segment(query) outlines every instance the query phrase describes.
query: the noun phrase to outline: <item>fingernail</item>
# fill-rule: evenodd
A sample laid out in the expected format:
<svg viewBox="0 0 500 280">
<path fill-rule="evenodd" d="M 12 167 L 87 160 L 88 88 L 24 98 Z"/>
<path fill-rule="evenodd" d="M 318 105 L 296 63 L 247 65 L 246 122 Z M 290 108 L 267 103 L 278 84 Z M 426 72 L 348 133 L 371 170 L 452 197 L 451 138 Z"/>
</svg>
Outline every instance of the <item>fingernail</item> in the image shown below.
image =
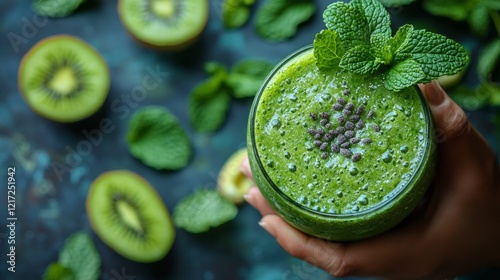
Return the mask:
<svg viewBox="0 0 500 280">
<path fill-rule="evenodd" d="M 445 92 L 437 81 L 433 81 L 431 84 L 426 86 L 426 96 L 429 103 L 430 104 L 436 106 L 441 104 L 445 98 Z"/>
<path fill-rule="evenodd" d="M 260 220 L 258 224 L 263 228 L 270 234 L 274 237 L 276 237 L 275 234 L 271 229 L 269 225 L 269 224 L 264 221 Z"/>
</svg>

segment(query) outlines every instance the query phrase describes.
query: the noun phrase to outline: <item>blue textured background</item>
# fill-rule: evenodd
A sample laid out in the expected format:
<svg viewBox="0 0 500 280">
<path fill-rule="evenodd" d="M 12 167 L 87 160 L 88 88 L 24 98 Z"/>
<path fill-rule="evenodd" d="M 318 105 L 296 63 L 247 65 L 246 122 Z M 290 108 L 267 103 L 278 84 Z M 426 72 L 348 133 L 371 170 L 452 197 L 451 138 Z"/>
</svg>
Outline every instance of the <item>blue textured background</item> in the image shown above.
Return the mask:
<svg viewBox="0 0 500 280">
<path fill-rule="evenodd" d="M 137 279 L 253 279 L 257 280 L 292 279 L 332 279 L 329 275 L 287 255 L 277 244 L 273 238 L 257 226 L 260 215 L 248 205 L 243 206 L 235 220 L 207 233 L 194 235 L 178 230 L 173 248 L 165 259 L 155 264 L 139 264 L 122 258 L 101 242 L 91 229 L 85 213 L 84 203 L 91 181 L 104 171 L 116 169 L 130 169 L 142 175 L 155 186 L 170 210 L 182 197 L 203 186 L 214 187 L 220 167 L 233 152 L 245 145 L 246 124 L 251 100 L 234 100 L 224 127 L 211 136 L 195 133 L 187 121 L 187 98 L 192 87 L 205 78 L 203 63 L 210 60 L 217 60 L 229 66 L 243 58 L 255 57 L 266 58 L 276 63 L 294 50 L 311 43 L 316 32 L 324 28 L 320 13 L 331 1 L 317 1 L 318 11 L 313 19 L 302 25 L 296 37 L 285 43 L 271 44 L 256 36 L 251 22 L 239 31 L 226 31 L 222 26 L 218 12 L 222 0 L 210 0 L 210 21 L 199 41 L 187 50 L 176 54 L 160 53 L 143 48 L 132 41 L 120 23 L 116 10 L 116 1 L 98 1 L 90 0 L 73 15 L 60 19 L 38 18 L 39 24 L 30 29 L 34 15 L 30 8 L 31 0 L 1 0 L 0 6 L 0 182 L 6 182 L 7 167 L 16 167 L 17 193 L 16 274 L 6 272 L 6 227 L 0 226 L 0 279 L 39 279 L 48 264 L 55 261 L 66 237 L 75 231 L 85 231 L 92 235 L 102 259 L 102 279 L 126 279 L 124 275 L 133 276 Z M 89 42 L 103 55 L 112 73 L 111 88 L 107 102 L 99 112 L 89 120 L 70 125 L 51 122 L 32 113 L 20 96 L 17 84 L 17 69 L 22 56 L 38 41 L 48 36 L 62 33 L 73 34 Z M 188 167 L 178 172 L 158 172 L 143 165 L 128 154 L 124 140 L 128 120 L 133 111 L 150 104 L 165 106 L 178 117 L 190 136 L 194 154 Z M 402 9 L 390 10 L 396 27 L 408 22 L 445 34 L 463 43 L 475 57 L 483 44 L 466 32 L 467 26 L 432 17 L 420 10 L 419 5 L 413 5 Z M 67 163 L 68 150 L 76 150 L 80 142 L 86 139 L 82 131 L 96 129 L 102 118 L 110 118 L 116 129 L 104 136 L 101 144 L 93 146 L 90 154 L 81 158 L 80 162 L 59 180 L 53 168 L 54 163 Z M 140 86 L 144 77 L 149 75 L 148 68 L 168 72 L 156 88 L 149 91 L 145 99 L 130 106 L 122 102 L 122 94 L 129 95 L 135 86 Z M 489 108 L 478 111 L 470 112 L 469 116 L 499 154 L 499 139 L 495 132 L 492 120 L 498 109 Z M 463 278 L 478 279 L 500 279 L 500 273 L 491 271 L 481 271 Z M 0 221 L 6 218 L 6 188 L 0 188 Z M 15 34 L 25 39 L 16 46 L 10 43 L 9 34 Z M 478 83 L 474 71 L 469 71 L 465 81 L 470 84 Z M 124 110 L 117 111 L 112 102 Z M 255 10 L 263 1 L 258 1 Z"/>
</svg>

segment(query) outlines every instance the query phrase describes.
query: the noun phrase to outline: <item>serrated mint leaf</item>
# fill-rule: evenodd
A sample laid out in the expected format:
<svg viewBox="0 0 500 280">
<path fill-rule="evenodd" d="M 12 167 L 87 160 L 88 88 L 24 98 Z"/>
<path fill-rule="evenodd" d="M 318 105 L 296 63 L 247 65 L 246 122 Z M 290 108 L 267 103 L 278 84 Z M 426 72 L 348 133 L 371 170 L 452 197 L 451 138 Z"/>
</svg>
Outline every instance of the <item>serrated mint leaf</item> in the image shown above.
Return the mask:
<svg viewBox="0 0 500 280">
<path fill-rule="evenodd" d="M 394 37 L 392 38 L 388 41 L 388 45 L 390 45 L 394 52 L 394 54 L 397 54 L 403 48 L 407 46 L 410 41 L 412 32 L 414 31 L 414 27 L 410 24 L 407 24 L 399 28 Z"/>
<path fill-rule="evenodd" d="M 335 30 L 322 30 L 320 33 L 316 34 L 313 45 L 314 51 L 314 55 L 316 59 L 316 65 L 321 69 L 331 69 L 338 66 L 341 58 L 344 54 L 344 48 L 340 38 L 338 34 Z"/>
<path fill-rule="evenodd" d="M 372 36 L 375 34 L 380 34 L 388 40 L 391 36 L 392 33 L 391 28 L 391 22 L 389 14 L 383 5 L 377 0 L 351 0 L 350 5 L 357 7 L 361 11 L 363 11 L 368 22 L 370 35 Z"/>
<path fill-rule="evenodd" d="M 163 107 L 157 106 L 146 106 L 134 113 L 129 122 L 126 140 L 128 145 L 128 149 L 133 156 L 140 160 L 146 165 L 159 170 L 177 170 L 185 167 L 188 163 L 191 156 L 191 146 L 184 130 L 179 123 L 176 117 Z"/>
<path fill-rule="evenodd" d="M 394 91 L 399 91 L 402 89 L 409 87 L 418 83 L 425 78 L 425 74 L 416 61 L 410 59 L 399 63 L 394 66 L 386 73 L 385 77 L 384 86 L 388 89 Z"/>
<path fill-rule="evenodd" d="M 452 75 L 460 72 L 467 63 L 469 58 L 466 50 L 458 43 L 442 35 L 422 30 L 416 30 L 411 33 L 408 44 L 404 46 L 398 51 L 397 56 L 401 57 L 407 55 L 417 62 L 426 75 L 423 81 L 430 81 L 444 75 Z"/>
<path fill-rule="evenodd" d="M 72 270 L 64 266 L 60 263 L 56 262 L 51 264 L 47 267 L 42 279 L 45 280 L 76 280 L 72 271 Z"/>
<path fill-rule="evenodd" d="M 242 26 L 247 22 L 250 15 L 250 9 L 254 1 L 234 0 L 225 0 L 222 4 L 222 19 L 223 25 L 227 28 L 238 28 Z"/>
<path fill-rule="evenodd" d="M 66 240 L 65 245 L 59 256 L 59 263 L 63 266 L 71 270 L 75 280 L 99 280 L 101 260 L 92 240 L 87 233 L 80 233 L 76 233 L 72 235 Z"/>
<path fill-rule="evenodd" d="M 32 6 L 33 11 L 39 15 L 43 16 L 54 17 L 64 17 L 69 15 L 73 13 L 85 0 L 36 0 Z"/>
<path fill-rule="evenodd" d="M 368 45 L 370 42 L 370 28 L 367 20 L 363 12 L 359 8 L 342 2 L 336 2 L 329 5 L 323 14 L 324 21 L 328 29 L 335 30 L 340 37 L 346 51 L 358 45 Z"/>
<path fill-rule="evenodd" d="M 486 46 L 484 48 L 481 52 L 478 60 L 477 71 L 480 76 L 485 79 L 489 79 L 491 74 L 494 70 L 497 65 L 500 61 L 500 38 L 490 43 Z"/>
<path fill-rule="evenodd" d="M 340 61 L 340 67 L 350 72 L 358 74 L 371 74 L 378 70 L 382 63 L 377 62 L 375 57 L 369 47 L 361 45 L 353 48 L 347 51 Z"/>
<path fill-rule="evenodd" d="M 370 38 L 370 44 L 372 48 L 376 50 L 376 49 L 383 48 L 387 43 L 389 39 L 384 35 L 379 33 L 375 33 L 377 34 L 373 34 Z"/>
<path fill-rule="evenodd" d="M 225 86 L 226 75 L 216 75 L 195 87 L 190 95 L 188 103 L 188 115 L 191 124 L 196 131 L 206 133 L 214 132 L 224 123 L 230 103 L 230 96 L 228 90 Z"/>
<path fill-rule="evenodd" d="M 226 83 L 231 89 L 232 96 L 236 98 L 240 98 L 253 97 L 259 90 L 265 79 L 275 66 L 266 60 L 254 59 L 248 59 L 241 61 L 232 68 L 230 73 L 227 78 Z"/>
<path fill-rule="evenodd" d="M 173 211 L 173 219 L 176 226 L 192 233 L 200 233 L 223 224 L 235 218 L 238 212 L 237 207 L 232 203 L 222 197 L 216 189 L 200 189 L 178 202 Z"/>
<path fill-rule="evenodd" d="M 295 35 L 297 31 L 298 25 L 309 19 L 315 13 L 315 6 L 313 0 L 267 0 L 257 12 L 255 20 L 255 28 L 258 35 L 270 41 L 283 41 Z"/>
<path fill-rule="evenodd" d="M 398 7 L 402 6 L 407 5 L 416 1 L 417 0 L 379 0 L 383 6 L 384 5 L 386 7 Z"/>
</svg>

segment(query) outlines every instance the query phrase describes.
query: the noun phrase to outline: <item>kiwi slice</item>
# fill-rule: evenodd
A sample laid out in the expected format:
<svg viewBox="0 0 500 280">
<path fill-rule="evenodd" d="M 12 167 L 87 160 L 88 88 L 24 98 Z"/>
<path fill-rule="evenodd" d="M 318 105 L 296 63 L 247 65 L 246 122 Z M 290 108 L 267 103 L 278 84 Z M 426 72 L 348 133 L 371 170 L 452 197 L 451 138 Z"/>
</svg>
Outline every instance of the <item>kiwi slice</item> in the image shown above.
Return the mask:
<svg viewBox="0 0 500 280">
<path fill-rule="evenodd" d="M 254 183 L 243 174 L 240 170 L 240 166 L 244 158 L 247 157 L 247 152 L 246 148 L 242 148 L 236 152 L 228 159 L 219 173 L 218 180 L 218 190 L 221 195 L 228 200 L 234 203 L 239 204 L 244 201 L 243 196 Z"/>
<path fill-rule="evenodd" d="M 72 122 L 84 119 L 95 113 L 103 104 L 109 92 L 110 76 L 107 64 L 99 53 L 87 43 L 78 38 L 68 35 L 56 35 L 45 39 L 34 45 L 23 58 L 18 71 L 18 81 L 21 94 L 33 111 L 49 119 L 60 122 Z"/>
<path fill-rule="evenodd" d="M 120 0 L 118 3 L 118 13 L 123 24 L 131 35 L 140 42 L 147 46 L 158 49 L 167 50 L 176 50 L 185 47 L 194 41 L 201 33 L 206 25 L 208 18 L 208 0 Z"/>
<path fill-rule="evenodd" d="M 160 260 L 167 254 L 171 247 L 175 238 L 175 230 L 169 213 L 162 200 L 152 186 L 144 179 L 135 173 L 125 170 L 116 170 L 101 174 L 92 184 L 86 202 L 86 208 L 89 219 L 94 230 L 102 240 L 106 244 L 122 256 L 134 261 L 147 263 Z"/>
</svg>

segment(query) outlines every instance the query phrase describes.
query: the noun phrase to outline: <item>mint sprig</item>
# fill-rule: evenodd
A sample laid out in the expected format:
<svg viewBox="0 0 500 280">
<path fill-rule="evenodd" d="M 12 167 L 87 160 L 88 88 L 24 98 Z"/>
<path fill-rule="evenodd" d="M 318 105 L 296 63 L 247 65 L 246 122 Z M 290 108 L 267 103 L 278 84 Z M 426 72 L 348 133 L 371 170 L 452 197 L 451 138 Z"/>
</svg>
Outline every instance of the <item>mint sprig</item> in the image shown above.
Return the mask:
<svg viewBox="0 0 500 280">
<path fill-rule="evenodd" d="M 466 50 L 458 43 L 442 35 L 422 30 L 415 30 L 412 25 L 406 25 L 400 28 L 392 38 L 390 15 L 378 0 L 353 0 L 349 3 L 337 2 L 329 5 L 323 15 L 327 30 L 321 31 L 316 37 L 314 43 L 314 54 L 316 58 L 318 67 L 323 70 L 339 67 L 349 72 L 362 75 L 379 74 L 383 78 L 385 87 L 390 90 L 397 91 L 417 84 L 431 81 L 445 75 L 452 75 L 461 71 L 466 65 L 469 59 Z"/>
</svg>

